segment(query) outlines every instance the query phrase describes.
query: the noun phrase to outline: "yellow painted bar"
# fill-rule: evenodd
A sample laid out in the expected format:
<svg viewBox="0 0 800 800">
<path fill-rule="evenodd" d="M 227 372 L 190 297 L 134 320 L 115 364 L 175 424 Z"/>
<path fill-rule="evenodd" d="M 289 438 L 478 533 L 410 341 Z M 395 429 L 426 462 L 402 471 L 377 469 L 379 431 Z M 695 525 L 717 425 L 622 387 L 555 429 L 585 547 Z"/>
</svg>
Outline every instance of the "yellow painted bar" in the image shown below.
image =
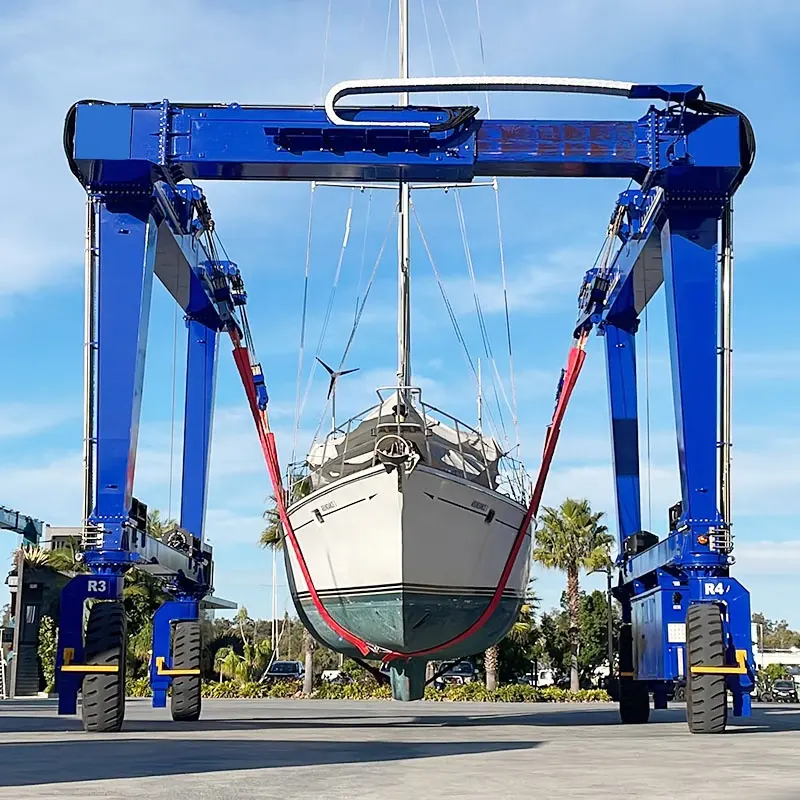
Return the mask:
<svg viewBox="0 0 800 800">
<path fill-rule="evenodd" d="M 746 650 L 736 650 L 736 656 L 737 666 L 708 666 L 700 665 L 691 667 L 689 671 L 693 674 L 747 674 L 746 655 Z"/>
<path fill-rule="evenodd" d="M 201 672 L 200 668 L 190 669 L 168 669 L 164 667 L 165 657 L 156 657 L 156 671 L 158 675 L 177 676 L 186 676 L 195 675 L 199 676 Z"/>
</svg>

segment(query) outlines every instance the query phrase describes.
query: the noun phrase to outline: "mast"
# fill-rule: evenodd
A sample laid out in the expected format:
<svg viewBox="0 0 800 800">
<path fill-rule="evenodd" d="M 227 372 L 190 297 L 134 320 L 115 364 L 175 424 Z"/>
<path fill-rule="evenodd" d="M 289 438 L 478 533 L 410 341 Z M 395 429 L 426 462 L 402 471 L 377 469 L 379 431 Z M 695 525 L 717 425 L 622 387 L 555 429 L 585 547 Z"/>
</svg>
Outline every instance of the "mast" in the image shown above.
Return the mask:
<svg viewBox="0 0 800 800">
<path fill-rule="evenodd" d="M 398 361 L 397 378 L 399 387 L 408 386 L 411 379 L 410 361 L 410 187 L 406 181 L 401 180 L 399 186 L 398 251 Z M 401 78 L 409 78 L 408 0 L 399 0 L 399 74 Z M 399 103 L 401 107 L 409 105 L 409 92 L 401 92 Z"/>
</svg>

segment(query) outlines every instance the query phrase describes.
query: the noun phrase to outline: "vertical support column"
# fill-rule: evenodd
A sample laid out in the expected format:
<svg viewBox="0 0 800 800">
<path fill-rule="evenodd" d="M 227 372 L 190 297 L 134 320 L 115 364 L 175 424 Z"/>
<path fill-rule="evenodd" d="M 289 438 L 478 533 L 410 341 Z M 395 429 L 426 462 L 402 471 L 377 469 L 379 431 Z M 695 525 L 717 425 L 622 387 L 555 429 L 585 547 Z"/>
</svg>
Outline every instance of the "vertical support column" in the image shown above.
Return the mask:
<svg viewBox="0 0 800 800">
<path fill-rule="evenodd" d="M 153 619 L 153 647 L 150 665 L 150 681 L 153 692 L 152 707 L 161 708 L 166 706 L 167 692 L 172 682 L 174 675 L 172 660 L 172 622 L 184 620 L 196 620 L 199 616 L 199 602 L 192 598 L 166 601 L 155 613 Z"/>
<path fill-rule="evenodd" d="M 188 322 L 187 369 L 186 386 L 183 455 L 181 511 L 180 523 L 182 528 L 203 539 L 215 389 L 217 342 L 217 332 L 190 318 Z"/>
<path fill-rule="evenodd" d="M 682 521 L 693 531 L 690 548 L 694 553 L 708 552 L 708 546 L 697 543 L 695 535 L 707 532 L 720 523 L 717 507 L 717 319 L 717 238 L 718 208 L 693 208 L 668 206 L 667 217 L 661 235 L 666 303 L 683 511 Z"/>
<path fill-rule="evenodd" d="M 151 216 L 152 200 L 147 198 L 106 199 L 100 204 L 98 237 L 97 382 L 97 424 L 95 504 L 91 522 L 104 524 L 106 531 L 102 549 L 124 550 L 123 527 L 129 515 L 134 476 L 157 236 L 157 226 Z"/>
<path fill-rule="evenodd" d="M 90 671 L 85 666 L 83 629 L 84 625 L 84 612 L 87 599 L 122 601 L 123 579 L 122 575 L 110 575 L 96 576 L 84 574 L 76 576 L 63 588 L 60 598 L 59 627 L 56 654 L 56 687 L 58 694 L 58 714 L 63 715 L 75 714 L 77 707 L 77 696 L 84 677 Z"/>
<path fill-rule="evenodd" d="M 635 333 L 612 325 L 605 325 L 604 332 L 609 392 L 609 399 L 618 526 L 619 548 L 621 553 L 625 538 L 641 530 L 641 505 L 639 463 Z"/>
</svg>

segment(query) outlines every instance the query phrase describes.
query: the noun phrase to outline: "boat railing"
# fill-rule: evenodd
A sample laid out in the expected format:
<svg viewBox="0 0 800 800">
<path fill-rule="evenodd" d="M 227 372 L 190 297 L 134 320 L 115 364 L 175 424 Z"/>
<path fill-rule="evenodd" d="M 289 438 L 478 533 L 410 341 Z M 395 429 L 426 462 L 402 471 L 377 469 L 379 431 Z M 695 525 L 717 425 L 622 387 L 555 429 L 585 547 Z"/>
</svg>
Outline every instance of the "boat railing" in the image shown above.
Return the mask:
<svg viewBox="0 0 800 800">
<path fill-rule="evenodd" d="M 382 437 L 391 434 L 413 441 L 420 450 L 425 462 L 477 484 L 500 492 L 523 504 L 527 503 L 531 490 L 531 481 L 521 462 L 502 450 L 495 440 L 447 412 L 423 401 L 421 388 L 409 386 L 377 388 L 379 402 L 338 425 L 320 443 L 321 463 L 312 466 L 308 462 L 291 466 L 287 485 L 290 502 L 306 493 L 308 487 L 301 482 L 323 483 L 322 469 L 341 477 L 349 467 L 353 472 L 379 464 L 375 447 Z M 448 463 L 434 457 L 431 445 L 438 426 L 441 432 L 439 443 L 459 455 Z M 363 425 L 367 422 L 372 424 L 369 437 L 363 438 Z M 394 394 L 399 401 L 392 406 L 387 403 Z M 361 429 L 362 436 L 354 442 L 354 431 Z M 415 413 L 406 413 L 405 404 Z"/>
</svg>

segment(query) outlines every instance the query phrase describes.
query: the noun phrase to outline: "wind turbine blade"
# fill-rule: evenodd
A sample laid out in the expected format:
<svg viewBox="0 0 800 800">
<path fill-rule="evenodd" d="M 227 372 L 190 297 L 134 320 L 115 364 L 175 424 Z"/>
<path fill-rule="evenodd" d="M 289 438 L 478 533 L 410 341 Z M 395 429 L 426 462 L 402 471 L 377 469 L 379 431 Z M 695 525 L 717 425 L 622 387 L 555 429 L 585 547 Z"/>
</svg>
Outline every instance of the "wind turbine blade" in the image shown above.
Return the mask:
<svg viewBox="0 0 800 800">
<path fill-rule="evenodd" d="M 335 371 L 320 358 L 317 355 L 316 359 L 326 370 L 329 374 L 329 375 L 333 376 L 335 375 Z"/>
</svg>

